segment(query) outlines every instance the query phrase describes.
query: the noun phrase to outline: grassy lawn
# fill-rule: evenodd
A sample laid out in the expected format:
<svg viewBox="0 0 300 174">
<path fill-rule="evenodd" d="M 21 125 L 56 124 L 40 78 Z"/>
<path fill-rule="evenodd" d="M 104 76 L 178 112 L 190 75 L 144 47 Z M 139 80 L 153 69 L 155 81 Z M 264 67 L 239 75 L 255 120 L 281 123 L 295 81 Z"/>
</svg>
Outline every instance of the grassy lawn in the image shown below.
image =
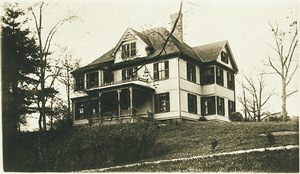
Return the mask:
<svg viewBox="0 0 300 174">
<path fill-rule="evenodd" d="M 262 122 L 228 123 L 206 122 L 184 122 L 186 123 L 170 124 L 157 128 L 159 135 L 156 143 L 157 149 L 157 154 L 150 158 L 140 161 L 151 161 L 171 159 L 213 154 L 217 153 L 258 148 L 282 146 L 299 144 L 299 135 L 286 135 L 274 136 L 275 140 L 272 144 L 269 142 L 266 136 L 258 135 L 269 132 L 292 131 L 298 131 L 298 123 L 286 122 L 288 123 L 274 122 L 268 123 Z M 168 162 L 152 165 L 144 165 L 127 168 L 113 169 L 108 172 L 235 172 L 233 171 L 242 172 L 299 172 L 299 149 L 293 149 L 291 150 L 284 150 L 260 152 L 255 152 L 237 155 L 230 155 L 184 161 Z M 217 139 L 218 144 L 215 149 L 212 149 L 212 140 Z"/>
<path fill-rule="evenodd" d="M 211 154 L 215 153 L 226 152 L 256 148 L 292 145 L 298 144 L 299 140 L 299 135 L 290 135 L 274 136 L 275 140 L 274 143 L 268 143 L 267 137 L 258 135 L 267 132 L 292 131 L 298 131 L 298 123 L 287 122 L 283 123 L 269 122 L 271 123 L 261 122 L 250 122 L 238 123 L 232 122 L 228 123 L 212 122 L 184 122 L 186 123 L 173 124 L 169 124 L 163 127 L 159 127 L 158 130 L 159 135 L 156 143 L 158 154 L 151 158 L 144 161 L 153 161 L 163 159 L 169 159 Z M 218 144 L 215 149 L 211 148 L 211 144 L 213 138 L 217 140 Z"/>
<path fill-rule="evenodd" d="M 145 164 L 138 166 L 108 170 L 108 172 L 269 172 L 292 172 L 294 173 L 299 172 L 299 149 L 293 149 L 289 150 L 283 150 L 260 152 L 254 152 L 245 154 L 233 155 L 219 156 L 211 157 L 200 159 L 196 159 L 181 161 L 167 162 L 156 164 Z"/>
</svg>

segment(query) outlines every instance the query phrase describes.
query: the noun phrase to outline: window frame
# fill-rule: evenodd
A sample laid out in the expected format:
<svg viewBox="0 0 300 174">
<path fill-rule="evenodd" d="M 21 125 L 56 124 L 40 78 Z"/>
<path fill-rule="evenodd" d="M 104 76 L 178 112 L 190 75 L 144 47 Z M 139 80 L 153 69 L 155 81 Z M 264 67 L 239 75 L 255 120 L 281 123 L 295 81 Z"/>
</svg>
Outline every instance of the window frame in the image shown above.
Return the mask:
<svg viewBox="0 0 300 174">
<path fill-rule="evenodd" d="M 203 67 L 201 71 L 202 75 L 201 76 L 201 85 L 207 85 L 214 84 L 215 82 L 215 66 L 212 66 L 208 67 Z"/>
<path fill-rule="evenodd" d="M 224 75 L 224 70 L 218 67 L 216 67 L 216 84 L 221 85 L 219 86 L 224 86 L 224 76 L 223 73 Z"/>
<path fill-rule="evenodd" d="M 221 97 L 217 96 L 217 114 L 223 116 L 225 116 L 225 99 Z"/>
<path fill-rule="evenodd" d="M 156 94 L 155 95 L 155 113 L 159 113 L 168 112 L 170 111 L 170 97 L 169 92 L 164 93 Z M 162 99 L 165 98 L 165 100 L 164 101 L 160 100 Z"/>
<path fill-rule="evenodd" d="M 235 90 L 235 79 L 234 74 L 227 71 L 227 88 L 233 90 Z"/>
<path fill-rule="evenodd" d="M 189 93 L 187 94 L 188 100 L 188 112 L 193 114 L 197 114 L 197 95 L 194 95 Z"/>
<path fill-rule="evenodd" d="M 86 87 L 87 89 L 95 87 L 99 87 L 99 71 L 96 71 L 92 72 L 86 73 Z M 94 76 L 94 84 L 91 85 L 91 77 L 89 77 L 93 74 L 97 74 Z"/>
<path fill-rule="evenodd" d="M 212 115 L 216 114 L 216 106 L 215 99 L 216 101 L 215 97 L 216 98 L 215 96 L 211 96 L 209 97 L 201 97 L 201 115 L 204 116 L 208 115 Z"/>
<path fill-rule="evenodd" d="M 122 81 L 124 81 L 137 78 L 137 69 L 136 67 L 134 68 L 122 69 Z"/>
<path fill-rule="evenodd" d="M 84 89 L 84 74 L 79 74 L 75 76 L 75 91 L 79 90 Z"/>
<path fill-rule="evenodd" d="M 228 57 L 229 57 L 228 53 L 227 53 L 223 51 L 221 53 L 221 61 L 227 64 L 228 64 Z"/>
<path fill-rule="evenodd" d="M 234 101 L 228 100 L 228 115 L 231 116 L 231 113 L 235 112 L 235 102 Z M 231 108 L 231 106 L 232 106 L 232 107 Z"/>
<path fill-rule="evenodd" d="M 196 66 L 192 64 L 187 62 L 187 79 L 188 81 L 196 83 Z"/>
<path fill-rule="evenodd" d="M 164 61 L 162 62 L 158 62 L 153 64 L 153 70 L 154 76 L 153 74 L 154 80 L 154 81 L 163 80 L 169 79 L 169 61 Z"/>
<path fill-rule="evenodd" d="M 121 47 L 121 58 L 124 59 L 130 58 L 136 56 L 137 51 L 136 48 L 136 42 L 129 42 L 131 43 L 123 44 Z"/>
</svg>

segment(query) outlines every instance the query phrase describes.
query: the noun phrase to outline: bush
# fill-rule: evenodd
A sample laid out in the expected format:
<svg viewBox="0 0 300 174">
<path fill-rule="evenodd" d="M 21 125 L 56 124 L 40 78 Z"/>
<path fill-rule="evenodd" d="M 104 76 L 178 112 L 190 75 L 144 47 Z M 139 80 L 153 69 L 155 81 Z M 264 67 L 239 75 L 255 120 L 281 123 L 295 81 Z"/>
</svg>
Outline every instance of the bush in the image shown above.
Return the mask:
<svg viewBox="0 0 300 174">
<path fill-rule="evenodd" d="M 214 149 L 218 146 L 218 140 L 216 138 L 212 138 L 211 143 L 211 148 Z"/>
<path fill-rule="evenodd" d="M 62 129 L 48 132 L 23 133 L 18 147 L 30 154 L 30 158 L 28 158 L 24 155 L 23 159 L 18 160 L 23 162 L 24 168 L 20 167 L 14 171 L 29 171 L 33 172 L 50 171 L 76 171 L 86 169 L 98 168 L 108 166 L 139 160 L 153 155 L 155 148 L 155 143 L 157 136 L 153 124 L 143 123 L 135 123 L 131 124 L 109 125 L 106 126 Z"/>
<path fill-rule="evenodd" d="M 273 134 L 269 132 L 265 133 L 265 134 L 267 138 L 268 143 L 272 145 L 273 143 L 274 145 L 275 139 L 275 138 Z"/>
<path fill-rule="evenodd" d="M 239 112 L 232 112 L 229 117 L 230 121 L 237 122 L 241 122 L 243 119 L 242 114 Z"/>
<path fill-rule="evenodd" d="M 204 117 L 202 115 L 199 119 L 199 121 L 206 121 L 208 120 Z"/>
</svg>

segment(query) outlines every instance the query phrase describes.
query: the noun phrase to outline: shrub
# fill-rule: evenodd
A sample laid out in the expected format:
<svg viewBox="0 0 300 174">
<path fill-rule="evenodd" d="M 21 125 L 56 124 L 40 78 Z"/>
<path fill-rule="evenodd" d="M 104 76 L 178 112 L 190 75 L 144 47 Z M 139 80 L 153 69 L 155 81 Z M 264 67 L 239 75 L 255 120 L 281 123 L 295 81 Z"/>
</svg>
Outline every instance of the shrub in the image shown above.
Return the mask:
<svg viewBox="0 0 300 174">
<path fill-rule="evenodd" d="M 211 148 L 214 149 L 218 146 L 218 140 L 216 138 L 212 138 L 211 143 Z"/>
<path fill-rule="evenodd" d="M 202 115 L 199 119 L 199 121 L 206 121 L 208 120 L 204 117 Z"/>
<path fill-rule="evenodd" d="M 46 132 L 24 133 L 20 139 L 19 144 L 22 151 L 30 152 L 30 158 L 25 156 L 19 161 L 23 161 L 25 167 L 18 169 L 18 171 L 29 171 L 33 172 L 50 171 L 76 171 L 86 169 L 97 168 L 119 164 L 127 162 L 139 160 L 154 155 L 155 143 L 157 136 L 154 124 L 142 123 L 133 123 L 131 124 L 110 125 L 95 127 L 88 127 L 78 128 L 62 129 Z"/>
<path fill-rule="evenodd" d="M 274 144 L 275 140 L 275 138 L 273 134 L 269 132 L 265 133 L 265 134 L 267 138 L 268 143 L 270 144 Z"/>
<path fill-rule="evenodd" d="M 239 112 L 232 112 L 229 116 L 230 121 L 237 122 L 241 122 L 243 118 L 241 113 Z"/>
</svg>

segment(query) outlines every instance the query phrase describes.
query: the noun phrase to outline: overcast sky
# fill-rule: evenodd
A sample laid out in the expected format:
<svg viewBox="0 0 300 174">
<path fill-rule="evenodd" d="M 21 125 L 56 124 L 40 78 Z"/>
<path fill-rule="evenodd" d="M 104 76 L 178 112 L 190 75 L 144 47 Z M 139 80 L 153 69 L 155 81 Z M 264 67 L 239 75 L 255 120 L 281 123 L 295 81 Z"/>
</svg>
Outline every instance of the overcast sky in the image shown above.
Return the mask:
<svg viewBox="0 0 300 174">
<path fill-rule="evenodd" d="M 283 28 L 286 24 L 286 17 L 289 13 L 291 8 L 295 10 L 297 1 L 235 1 L 231 0 L 215 1 L 210 0 L 204 1 L 183 0 L 183 22 L 184 42 L 191 46 L 196 46 L 224 40 L 228 40 L 240 71 L 236 79 L 240 79 L 241 74 L 250 74 L 255 75 L 263 69 L 268 71 L 263 62 L 266 62 L 268 53 L 272 55 L 273 53 L 272 49 L 265 43 L 274 44 L 274 42 L 268 22 L 273 23 L 276 21 Z M 53 1 L 46 7 L 44 17 L 44 27 L 45 33 L 56 22 L 71 14 L 76 14 L 78 19 L 61 27 L 55 36 L 53 43 L 53 50 L 58 50 L 56 45 L 66 46 L 74 58 L 82 58 L 83 66 L 91 62 L 115 46 L 120 38 L 128 27 L 132 28 L 139 31 L 156 27 L 165 27 L 170 30 L 169 15 L 179 11 L 180 0 L 166 1 L 160 0 L 134 0 L 126 0 L 126 1 L 114 0 L 99 1 L 83 0 L 70 1 L 63 0 L 61 1 Z M 300 111 L 298 104 L 300 98 L 299 92 L 288 100 L 288 109 L 289 115 L 299 115 Z M 280 92 L 280 79 L 275 75 L 268 75 L 268 90 L 272 90 L 276 86 L 276 92 Z M 279 112 L 281 109 L 281 101 L 279 97 L 275 95 L 272 99 L 269 110 L 272 112 Z M 290 86 L 291 89 L 299 88 L 299 72 Z M 32 5 L 36 1 L 19 1 L 22 7 L 26 7 Z M 237 96 L 240 95 L 240 89 L 237 83 Z M 293 15 L 297 15 L 295 11 Z M 239 112 L 241 108 L 238 107 Z"/>
</svg>

